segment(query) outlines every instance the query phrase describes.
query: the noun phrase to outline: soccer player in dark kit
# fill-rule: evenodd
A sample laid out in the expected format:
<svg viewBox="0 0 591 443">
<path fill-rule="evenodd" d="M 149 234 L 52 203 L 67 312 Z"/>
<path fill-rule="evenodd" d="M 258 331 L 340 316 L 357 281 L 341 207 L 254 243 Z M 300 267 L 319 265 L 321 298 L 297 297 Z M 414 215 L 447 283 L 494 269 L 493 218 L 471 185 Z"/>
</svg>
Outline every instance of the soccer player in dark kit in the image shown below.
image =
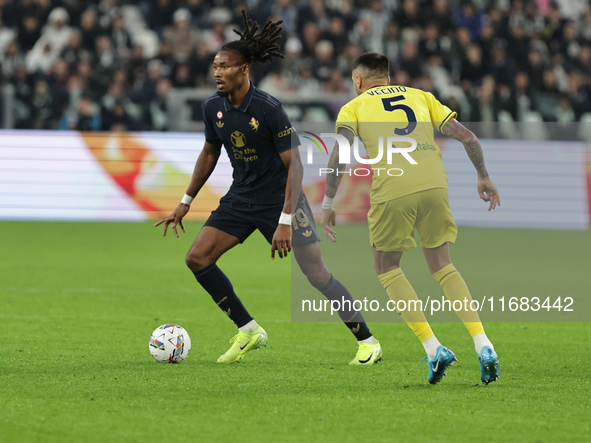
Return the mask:
<svg viewBox="0 0 591 443">
<path fill-rule="evenodd" d="M 330 300 L 354 300 L 348 290 L 331 275 L 322 259 L 318 242 L 320 241 L 309 205 L 301 189 L 302 168 L 298 147 L 292 148 L 292 125 L 279 101 L 250 83 L 249 74 L 253 62 L 264 63 L 282 55 L 278 53 L 282 22 L 267 22 L 260 31 L 257 23 L 249 19 L 243 10 L 244 28 L 242 33 L 235 30 L 241 39 L 225 44 L 215 56 L 213 67 L 218 91 L 204 103 L 205 136 L 206 140 L 185 195 L 173 213 L 157 222 L 155 226 L 164 223 L 164 236 L 170 226 L 178 238 L 177 225 L 185 232 L 182 219 L 188 212 L 192 201 L 215 168 L 223 144 L 233 167 L 233 182 L 228 192 L 206 222 L 186 256 L 186 263 L 198 281 L 220 308 L 238 326 L 238 333 L 230 340 L 232 347 L 218 359 L 219 363 L 239 362 L 247 352 L 267 345 L 267 333 L 252 317 L 237 296 L 229 279 L 215 263 L 222 255 L 258 229 L 272 246 L 271 256 L 285 257 L 293 249 L 296 260 L 311 284 Z M 382 359 L 382 349 L 369 330 L 361 313 L 353 310 L 341 310 L 338 315 L 360 343 L 356 354 L 350 365 L 370 365 Z M 296 208 L 292 208 L 292 195 L 298 196 Z"/>
</svg>

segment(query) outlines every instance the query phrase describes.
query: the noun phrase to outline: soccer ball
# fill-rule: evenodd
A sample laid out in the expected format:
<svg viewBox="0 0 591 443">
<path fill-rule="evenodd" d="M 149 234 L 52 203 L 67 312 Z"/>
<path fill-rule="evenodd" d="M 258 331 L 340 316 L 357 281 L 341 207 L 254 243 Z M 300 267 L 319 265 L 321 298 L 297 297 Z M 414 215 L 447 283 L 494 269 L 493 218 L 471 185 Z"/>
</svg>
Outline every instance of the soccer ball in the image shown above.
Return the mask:
<svg viewBox="0 0 591 443">
<path fill-rule="evenodd" d="M 186 330 L 181 326 L 174 324 L 164 324 L 154 330 L 150 338 L 149 345 L 150 352 L 156 361 L 161 362 L 179 363 L 186 359 L 191 348 L 191 340 Z"/>
</svg>

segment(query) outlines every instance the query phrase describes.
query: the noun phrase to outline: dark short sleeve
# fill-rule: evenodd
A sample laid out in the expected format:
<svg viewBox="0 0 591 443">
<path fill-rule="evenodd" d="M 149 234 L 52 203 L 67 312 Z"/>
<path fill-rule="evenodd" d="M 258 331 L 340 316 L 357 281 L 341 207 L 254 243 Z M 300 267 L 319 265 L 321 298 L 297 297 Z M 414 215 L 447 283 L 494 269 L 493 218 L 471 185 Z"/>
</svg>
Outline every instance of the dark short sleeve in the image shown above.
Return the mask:
<svg viewBox="0 0 591 443">
<path fill-rule="evenodd" d="M 273 135 L 276 149 L 278 153 L 282 153 L 292 149 L 295 146 L 299 146 L 299 139 L 282 105 L 280 105 L 276 108 L 272 109 L 267 114 L 268 125 Z"/>
<path fill-rule="evenodd" d="M 219 144 L 223 142 L 218 136 L 215 130 L 214 125 L 214 117 L 212 108 L 206 101 L 203 111 L 203 117 L 205 125 L 205 134 L 206 142 L 215 144 Z"/>
</svg>

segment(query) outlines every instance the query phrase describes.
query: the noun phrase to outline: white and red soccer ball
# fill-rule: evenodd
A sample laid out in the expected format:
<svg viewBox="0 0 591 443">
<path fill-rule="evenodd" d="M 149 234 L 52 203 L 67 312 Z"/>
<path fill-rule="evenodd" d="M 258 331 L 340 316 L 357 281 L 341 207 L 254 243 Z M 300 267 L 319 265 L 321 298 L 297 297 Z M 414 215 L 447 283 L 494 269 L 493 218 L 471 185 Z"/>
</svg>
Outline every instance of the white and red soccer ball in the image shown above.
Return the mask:
<svg viewBox="0 0 591 443">
<path fill-rule="evenodd" d="M 150 338 L 149 347 L 150 352 L 156 361 L 166 363 L 179 363 L 186 359 L 191 348 L 191 340 L 186 330 L 181 326 L 174 324 L 164 324 L 154 330 Z"/>
</svg>

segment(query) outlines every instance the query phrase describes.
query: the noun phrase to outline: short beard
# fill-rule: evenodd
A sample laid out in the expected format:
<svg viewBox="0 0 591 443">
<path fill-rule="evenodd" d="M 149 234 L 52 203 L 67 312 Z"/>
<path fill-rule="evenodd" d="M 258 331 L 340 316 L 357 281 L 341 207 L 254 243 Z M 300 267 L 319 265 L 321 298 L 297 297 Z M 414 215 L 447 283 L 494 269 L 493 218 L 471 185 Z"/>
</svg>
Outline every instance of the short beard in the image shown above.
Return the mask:
<svg viewBox="0 0 591 443">
<path fill-rule="evenodd" d="M 229 92 L 223 92 L 218 90 L 217 92 L 219 96 L 223 97 L 227 97 L 229 96 Z"/>
</svg>

